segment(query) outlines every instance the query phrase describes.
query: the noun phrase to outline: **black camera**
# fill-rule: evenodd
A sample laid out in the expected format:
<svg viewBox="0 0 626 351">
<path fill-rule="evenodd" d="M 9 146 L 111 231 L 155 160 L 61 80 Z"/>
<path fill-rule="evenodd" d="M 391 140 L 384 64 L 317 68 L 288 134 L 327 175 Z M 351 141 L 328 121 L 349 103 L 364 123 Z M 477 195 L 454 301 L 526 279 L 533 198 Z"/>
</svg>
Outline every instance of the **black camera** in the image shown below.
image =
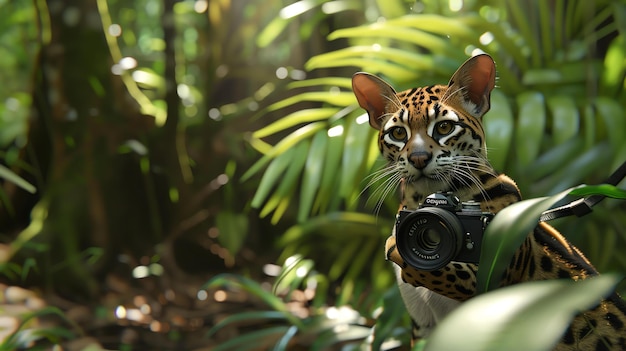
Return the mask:
<svg viewBox="0 0 626 351">
<path fill-rule="evenodd" d="M 471 263 L 478 263 L 480 256 L 482 240 L 485 229 L 493 217 L 492 213 L 482 212 L 479 203 L 474 201 L 462 202 L 452 193 L 437 192 L 428 196 L 416 211 L 401 210 L 397 216 L 396 229 L 396 243 L 399 253 L 406 263 L 419 270 L 431 271 L 443 268 L 451 261 Z"/>
</svg>

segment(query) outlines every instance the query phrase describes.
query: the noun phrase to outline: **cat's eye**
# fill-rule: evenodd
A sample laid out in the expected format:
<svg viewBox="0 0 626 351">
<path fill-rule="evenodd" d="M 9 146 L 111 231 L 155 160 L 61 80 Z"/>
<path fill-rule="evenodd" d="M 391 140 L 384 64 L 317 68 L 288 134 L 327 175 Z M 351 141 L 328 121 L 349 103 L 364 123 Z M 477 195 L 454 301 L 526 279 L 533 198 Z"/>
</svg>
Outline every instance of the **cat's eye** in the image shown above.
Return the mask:
<svg viewBox="0 0 626 351">
<path fill-rule="evenodd" d="M 453 128 L 453 123 L 452 123 L 448 121 L 445 121 L 437 123 L 436 128 L 436 130 L 437 134 L 442 135 L 446 135 L 452 132 Z"/>
<path fill-rule="evenodd" d="M 407 133 L 405 129 L 401 127 L 394 127 L 390 132 L 390 134 L 393 140 L 400 141 L 405 141 L 407 137 Z"/>
</svg>

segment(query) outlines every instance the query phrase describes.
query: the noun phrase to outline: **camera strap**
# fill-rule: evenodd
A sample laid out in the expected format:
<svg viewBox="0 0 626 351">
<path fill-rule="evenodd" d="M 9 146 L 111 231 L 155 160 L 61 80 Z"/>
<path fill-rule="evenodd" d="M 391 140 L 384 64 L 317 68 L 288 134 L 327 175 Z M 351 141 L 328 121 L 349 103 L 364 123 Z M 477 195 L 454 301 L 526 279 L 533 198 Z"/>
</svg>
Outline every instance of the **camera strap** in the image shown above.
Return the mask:
<svg viewBox="0 0 626 351">
<path fill-rule="evenodd" d="M 543 212 L 539 220 L 540 221 L 548 221 L 559 218 L 574 215 L 581 217 L 591 212 L 593 206 L 594 206 L 605 198 L 605 195 L 592 195 L 587 197 L 575 200 L 565 205 Z M 610 175 L 604 183 L 616 186 L 622 179 L 626 177 L 626 161 L 619 168 Z"/>
</svg>

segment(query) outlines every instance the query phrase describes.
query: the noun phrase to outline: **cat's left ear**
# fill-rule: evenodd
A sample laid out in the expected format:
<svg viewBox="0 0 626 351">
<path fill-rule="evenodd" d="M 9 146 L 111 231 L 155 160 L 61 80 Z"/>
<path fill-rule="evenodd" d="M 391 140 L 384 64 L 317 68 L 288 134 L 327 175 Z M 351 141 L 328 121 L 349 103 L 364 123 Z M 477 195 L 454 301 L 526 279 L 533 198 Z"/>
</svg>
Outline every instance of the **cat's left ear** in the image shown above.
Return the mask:
<svg viewBox="0 0 626 351">
<path fill-rule="evenodd" d="M 496 70 L 494 61 L 488 54 L 480 54 L 469 59 L 455 72 L 450 81 L 443 101 L 453 99 L 458 97 L 462 106 L 475 117 L 480 118 L 490 109 L 490 94 L 495 85 Z"/>
<path fill-rule="evenodd" d="M 390 113 L 389 105 L 397 99 L 395 90 L 387 83 L 378 77 L 368 73 L 363 72 L 359 72 L 353 75 L 352 82 L 353 91 L 357 99 L 360 106 L 368 112 L 370 125 L 376 129 L 380 129 L 389 111 Z"/>
</svg>

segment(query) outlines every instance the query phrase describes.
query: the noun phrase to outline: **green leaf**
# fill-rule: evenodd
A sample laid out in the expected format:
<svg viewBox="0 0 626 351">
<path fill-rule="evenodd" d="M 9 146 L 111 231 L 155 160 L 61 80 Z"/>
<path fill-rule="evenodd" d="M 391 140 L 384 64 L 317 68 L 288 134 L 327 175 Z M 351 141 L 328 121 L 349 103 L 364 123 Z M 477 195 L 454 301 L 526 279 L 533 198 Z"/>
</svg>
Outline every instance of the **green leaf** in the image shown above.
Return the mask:
<svg viewBox="0 0 626 351">
<path fill-rule="evenodd" d="M 241 178 L 242 182 L 247 180 L 262 169 L 266 165 L 275 157 L 291 149 L 300 141 L 308 138 L 327 125 L 325 122 L 314 122 L 308 124 L 289 134 L 268 151 L 266 154 L 247 170 Z"/>
<path fill-rule="evenodd" d="M 607 94 L 613 97 L 623 86 L 626 73 L 626 33 L 621 33 L 609 46 L 605 55 L 603 68 L 601 76 L 601 93 Z"/>
<path fill-rule="evenodd" d="M 266 349 L 277 339 L 289 332 L 291 328 L 290 326 L 275 326 L 247 332 L 229 340 L 224 342 L 212 349 L 214 351 L 240 351 Z"/>
<path fill-rule="evenodd" d="M 290 323 L 301 328 L 302 326 L 302 321 L 291 313 L 286 305 L 282 300 L 271 293 L 263 289 L 259 283 L 248 278 L 242 276 L 231 274 L 221 274 L 213 278 L 203 285 L 202 289 L 206 289 L 220 287 L 236 288 L 244 290 L 260 299 L 270 307 L 274 311 L 281 312 Z"/>
<path fill-rule="evenodd" d="M 546 182 L 543 181 L 533 184 L 534 192 L 546 194 L 553 194 L 566 187 L 570 187 L 580 184 L 586 177 L 591 175 L 602 169 L 606 169 L 606 165 L 610 163 L 612 154 L 611 147 L 608 142 L 603 142 L 594 146 L 590 149 L 578 155 L 573 159 L 566 163 L 550 177 L 546 178 Z"/>
<path fill-rule="evenodd" d="M 377 38 L 396 39 L 401 41 L 418 45 L 428 49 L 431 52 L 441 54 L 447 54 L 457 58 L 462 61 L 460 51 L 450 44 L 449 40 L 445 39 L 441 36 L 428 33 L 422 30 L 415 29 L 404 26 L 391 25 L 386 23 L 376 23 L 371 25 L 341 29 L 335 31 L 329 35 L 329 40 L 334 40 L 340 38 Z"/>
<path fill-rule="evenodd" d="M 344 344 L 350 341 L 360 340 L 366 338 L 371 332 L 370 327 L 348 324 L 347 323 L 346 329 L 339 333 L 332 332 L 326 333 L 315 339 L 314 343 L 311 347 L 311 351 L 321 351 L 333 349 L 337 349 L 338 345 Z M 335 347 L 331 346 L 335 345 Z"/>
<path fill-rule="evenodd" d="M 626 112 L 624 108 L 614 100 L 606 97 L 597 97 L 593 103 L 593 105 L 602 119 L 605 132 L 608 136 L 608 140 L 615 149 L 623 145 L 626 138 Z"/>
<path fill-rule="evenodd" d="M 294 112 L 265 127 L 258 130 L 253 133 L 253 137 L 258 138 L 263 138 L 288 129 L 297 125 L 326 119 L 327 119 L 341 110 L 338 108 L 317 108 L 313 109 L 305 109 Z"/>
<path fill-rule="evenodd" d="M 477 293 L 482 293 L 497 288 L 500 284 L 499 280 L 508 266 L 515 252 L 537 224 L 541 214 L 569 193 L 571 189 L 553 196 L 526 200 L 512 204 L 499 212 L 487 227 L 484 235 L 479 267 L 477 275 Z"/>
<path fill-rule="evenodd" d="M 401 64 L 406 67 L 415 70 L 433 70 L 434 68 L 432 56 L 420 54 L 416 54 L 408 51 L 389 47 L 380 48 L 379 46 L 352 46 L 347 48 L 334 51 L 327 53 L 314 56 L 307 63 L 307 68 L 310 69 L 324 67 L 337 67 L 336 63 L 351 59 L 359 59 L 365 56 L 370 56 L 375 55 L 378 60 L 392 60 L 397 64 Z"/>
<path fill-rule="evenodd" d="M 610 293 L 622 278 L 615 275 L 602 275 L 581 281 L 561 280 L 535 281 L 504 288 L 474 298 L 464 303 L 438 325 L 426 345 L 426 350 L 498 351 L 503 350 L 519 351 L 532 350 L 551 350 L 562 336 L 567 327 L 578 313 L 597 305 L 602 298 Z"/>
<path fill-rule="evenodd" d="M 284 174 L 277 176 L 278 185 L 276 190 L 272 197 L 273 202 L 270 200 L 262 210 L 260 216 L 263 217 L 274 210 L 274 215 L 271 220 L 273 224 L 277 223 L 281 216 L 286 210 L 290 200 L 295 192 L 295 188 L 301 176 L 307 157 L 310 141 L 309 139 L 305 139 L 293 148 L 293 155 L 290 159 L 289 166 Z"/>
<path fill-rule="evenodd" d="M 279 182 L 283 173 L 292 161 L 295 154 L 293 148 L 289 148 L 285 152 L 274 159 L 264 173 L 258 188 L 252 200 L 251 205 L 254 208 L 259 208 L 265 200 L 273 187 Z"/>
<path fill-rule="evenodd" d="M 371 346 L 371 350 L 380 350 L 383 343 L 392 333 L 395 328 L 400 325 L 403 318 L 406 313 L 406 308 L 402 301 L 399 290 L 396 284 L 393 284 L 385 293 L 383 296 L 383 310 L 376 320 L 376 324 L 374 330 L 374 337 Z"/>
<path fill-rule="evenodd" d="M 492 102 L 490 111 L 483 117 L 483 124 L 485 131 L 485 136 L 487 141 L 489 161 L 495 169 L 500 170 L 504 169 L 507 161 L 513 134 L 514 122 L 514 117 L 506 97 L 499 89 L 492 92 L 491 99 Z"/>
<path fill-rule="evenodd" d="M 36 192 L 35 186 L 31 184 L 27 181 L 8 168 L 3 165 L 0 165 L 0 177 L 16 185 L 26 191 L 32 194 Z"/>
<path fill-rule="evenodd" d="M 542 93 L 528 91 L 521 94 L 517 97 L 517 103 L 519 108 L 517 124 L 515 132 L 515 137 L 516 149 L 520 166 L 525 167 L 535 160 L 539 153 L 543 135 L 545 130 L 546 116 L 544 105 L 544 99 Z"/>
<path fill-rule="evenodd" d="M 323 60 L 314 60 L 314 65 L 307 61 L 306 69 L 310 70 L 322 68 L 345 67 L 353 66 L 366 68 L 369 73 L 376 74 L 383 74 L 391 80 L 394 81 L 408 81 L 416 79 L 419 77 L 419 73 L 414 69 L 396 61 L 387 61 L 378 59 L 373 55 L 370 57 L 363 57 L 355 55 L 355 56 L 342 59 L 336 59 L 332 60 L 327 57 Z"/>
<path fill-rule="evenodd" d="M 215 218 L 216 227 L 219 229 L 219 235 L 217 238 L 220 244 L 228 250 L 233 256 L 237 254 L 243 245 L 248 233 L 248 220 L 247 215 L 240 213 L 234 213 L 223 209 L 222 211 L 218 212 Z"/>
<path fill-rule="evenodd" d="M 284 334 L 275 345 L 273 349 L 271 350 L 275 351 L 288 350 L 289 343 L 293 337 L 297 334 L 298 330 L 299 329 L 295 326 L 291 326 Z"/>
<path fill-rule="evenodd" d="M 275 295 L 283 287 L 286 285 L 290 285 L 290 282 L 283 283 L 283 280 L 286 279 L 289 274 L 295 269 L 304 261 L 304 257 L 300 254 L 296 254 L 286 259 L 284 263 L 280 273 L 276 278 L 273 287 L 272 291 Z"/>
<path fill-rule="evenodd" d="M 607 184 L 603 184 L 599 185 L 588 185 L 576 188 L 571 191 L 570 194 L 571 195 L 584 197 L 592 195 L 603 195 L 607 197 L 618 199 L 626 199 L 626 190 L 617 187 L 613 185 Z"/>
<path fill-rule="evenodd" d="M 328 138 L 326 130 L 320 130 L 313 138 L 306 161 L 302 182 L 300 200 L 298 211 L 298 221 L 302 222 L 307 219 L 311 212 L 316 194 L 320 186 L 325 158 L 325 154 L 327 153 Z"/>
<path fill-rule="evenodd" d="M 295 81 L 288 84 L 288 89 L 295 89 L 300 88 L 317 86 L 332 87 L 338 87 L 348 89 L 352 89 L 351 78 L 341 77 L 323 77 L 321 78 L 317 78 L 299 81 Z"/>
<path fill-rule="evenodd" d="M 354 103 L 356 100 L 352 92 L 305 92 L 286 98 L 267 107 L 267 111 L 274 111 L 280 109 L 302 102 L 321 102 L 332 105 L 344 107 Z"/>
<path fill-rule="evenodd" d="M 549 96 L 547 100 L 547 105 L 552 117 L 553 141 L 554 145 L 560 145 L 571 138 L 575 137 L 578 133 L 580 125 L 580 119 L 578 110 L 572 97 L 564 95 Z"/>
<path fill-rule="evenodd" d="M 224 327 L 232 324 L 236 324 L 240 322 L 248 323 L 252 321 L 261 321 L 265 323 L 272 321 L 272 322 L 277 320 L 287 322 L 284 312 L 274 311 L 251 311 L 249 312 L 242 312 L 230 315 L 225 318 L 221 320 L 210 329 L 207 333 L 206 337 L 209 338 L 217 332 Z"/>
<path fill-rule="evenodd" d="M 422 14 L 418 15 L 408 15 L 395 19 L 386 21 L 389 25 L 409 27 L 450 37 L 469 38 L 476 40 L 480 35 L 475 32 L 472 27 L 465 24 L 464 17 L 460 16 L 455 18 L 432 14 Z M 478 16 L 469 16 L 481 20 Z"/>
<path fill-rule="evenodd" d="M 343 130 L 345 118 L 341 123 L 334 126 L 333 128 L 340 128 L 342 132 L 338 134 L 329 137 L 326 154 L 324 157 L 324 165 L 323 165 L 319 190 L 316 197 L 314 205 L 314 210 L 319 210 L 319 212 L 325 212 L 329 207 L 331 199 L 337 198 L 336 193 L 339 186 L 337 179 L 340 179 L 341 173 L 341 168 L 340 164 L 344 146 L 345 134 Z"/>
<path fill-rule="evenodd" d="M 589 149 L 593 147 L 596 140 L 597 130 L 595 109 L 592 104 L 586 104 L 583 109 L 583 127 L 582 129 L 586 148 Z"/>
<path fill-rule="evenodd" d="M 257 45 L 262 48 L 266 47 L 272 43 L 280 34 L 284 32 L 288 24 L 302 14 L 309 11 L 322 4 L 326 0 L 302 0 L 293 3 L 283 8 L 275 18 L 261 31 L 257 37 Z"/>
<path fill-rule="evenodd" d="M 364 160 L 368 145 L 371 140 L 368 136 L 371 128 L 366 119 L 364 123 L 358 123 L 355 117 L 350 117 L 347 123 L 349 126 L 346 132 L 345 143 L 343 150 L 343 156 L 341 165 L 342 169 L 340 184 L 340 191 L 339 195 L 348 201 L 349 207 L 352 203 L 351 194 L 358 193 L 357 189 L 362 177 L 364 166 Z"/>
<path fill-rule="evenodd" d="M 580 156 L 583 151 L 584 143 L 582 138 L 570 138 L 569 140 L 554 146 L 541 155 L 536 160 L 529 169 L 530 171 L 524 174 L 531 182 L 537 180 L 541 179 L 555 173 L 568 166 L 573 160 Z M 552 177 L 557 178 L 557 184 L 559 177 Z"/>
</svg>

